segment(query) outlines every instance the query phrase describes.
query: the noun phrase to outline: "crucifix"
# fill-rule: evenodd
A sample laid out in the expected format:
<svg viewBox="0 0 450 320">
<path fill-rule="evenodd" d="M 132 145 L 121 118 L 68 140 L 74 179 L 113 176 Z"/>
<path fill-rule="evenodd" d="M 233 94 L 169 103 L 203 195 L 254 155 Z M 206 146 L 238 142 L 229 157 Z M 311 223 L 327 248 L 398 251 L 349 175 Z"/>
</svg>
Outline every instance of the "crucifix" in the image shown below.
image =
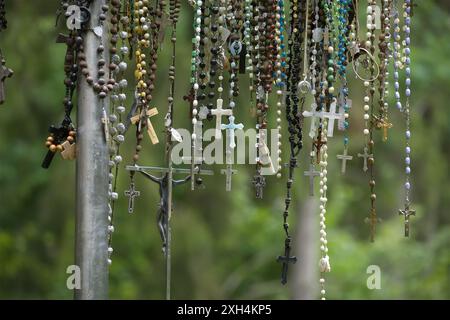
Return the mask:
<svg viewBox="0 0 450 320">
<path fill-rule="evenodd" d="M 304 176 L 308 176 L 309 178 L 309 182 L 310 188 L 309 186 L 310 192 L 310 196 L 314 196 L 314 178 L 320 175 L 320 172 L 316 170 L 315 171 L 315 166 L 312 160 L 310 163 L 309 171 L 304 171 Z"/>
<path fill-rule="evenodd" d="M 366 147 L 364 147 L 364 152 L 363 154 L 359 153 L 358 154 L 357 156 L 360 158 L 364 158 L 364 162 L 363 169 L 364 172 L 367 172 L 368 168 L 367 161 L 368 158 L 373 157 L 373 154 L 369 154 L 368 152 L 368 148 Z"/>
<path fill-rule="evenodd" d="M 13 73 L 14 72 L 10 69 L 6 67 L 6 62 L 1 53 L 0 51 L 0 59 L 1 63 L 0 68 L 0 105 L 4 103 L 5 99 L 5 87 L 4 83 L 6 79 L 12 77 Z"/>
<path fill-rule="evenodd" d="M 134 116 L 130 118 L 131 123 L 133 124 L 137 124 L 137 123 L 141 124 L 141 120 L 144 118 L 146 119 L 147 131 L 148 134 L 153 145 L 154 144 L 158 144 L 159 140 L 152 124 L 150 120 L 151 117 L 158 115 L 158 111 L 156 107 L 146 111 L 144 117 L 140 114 Z"/>
<path fill-rule="evenodd" d="M 347 147 L 344 148 L 344 153 L 341 155 L 337 155 L 337 158 L 340 160 L 342 160 L 341 173 L 344 174 L 345 174 L 346 170 L 346 165 L 347 161 L 349 161 L 353 159 L 353 156 L 349 156 Z"/>
<path fill-rule="evenodd" d="M 399 215 L 403 215 L 405 219 L 405 237 L 409 237 L 410 223 L 410 216 L 414 216 L 416 215 L 416 211 L 412 209 L 410 209 L 409 204 L 405 204 L 405 209 L 401 210 L 400 208 L 399 213 Z"/>
<path fill-rule="evenodd" d="M 328 119 L 328 123 L 327 136 L 329 137 L 333 137 L 335 120 L 341 120 L 343 116 L 340 112 L 336 112 L 337 104 L 336 99 L 334 99 L 330 106 L 330 111 L 328 112 L 323 112 L 323 117 Z"/>
<path fill-rule="evenodd" d="M 232 116 L 232 109 L 223 109 L 223 99 L 218 98 L 220 99 L 217 99 L 217 104 L 216 109 L 211 109 L 211 114 L 216 117 L 215 139 L 221 139 L 222 137 L 222 132 L 221 134 L 222 126 L 222 116 Z"/>
<path fill-rule="evenodd" d="M 158 219 L 157 217 L 158 228 L 163 244 L 162 248 L 164 255 L 168 254 L 167 250 L 169 245 L 168 241 L 170 232 L 168 224 L 170 220 L 172 212 L 171 204 L 172 202 L 172 187 L 187 183 L 191 179 L 190 170 L 191 169 L 153 167 L 133 165 L 131 166 L 126 166 L 126 170 L 138 172 L 145 176 L 145 177 L 159 186 L 160 201 L 158 211 Z M 196 174 L 201 175 L 213 175 L 213 172 L 209 170 L 202 170 L 198 169 Z M 172 174 L 188 174 L 184 179 L 178 180 L 173 180 Z M 136 193 L 133 184 L 128 191 L 131 191 L 126 195 L 132 195 L 135 197 L 141 195 Z M 148 173 L 153 171 L 162 173 L 162 175 L 158 177 Z"/>
<path fill-rule="evenodd" d="M 71 129 L 70 124 L 69 126 L 70 121 L 69 119 L 65 119 L 62 124 L 61 126 L 53 126 L 55 125 L 50 126 L 49 131 L 53 139 L 53 143 L 56 145 L 63 143 L 68 136 Z M 56 152 L 52 150 L 49 150 L 46 155 L 43 161 L 41 166 L 45 169 L 48 169 L 54 157 Z"/>
<path fill-rule="evenodd" d="M 322 134 L 319 134 L 317 139 L 315 141 L 314 139 L 313 146 L 315 147 L 316 151 L 316 162 L 319 163 L 320 163 L 320 153 L 322 146 L 327 144 L 327 142 L 323 140 L 322 139 Z"/>
<path fill-rule="evenodd" d="M 381 222 L 381 221 L 377 216 L 375 208 L 372 208 L 370 213 L 369 217 L 365 219 L 365 222 L 370 225 L 370 241 L 373 242 L 375 241 L 376 227 L 377 223 Z"/>
<path fill-rule="evenodd" d="M 311 111 L 303 111 L 302 115 L 303 115 L 304 118 L 309 117 L 311 117 L 311 123 L 309 135 L 312 138 L 314 138 L 316 134 L 317 126 L 317 121 L 319 118 L 323 118 L 323 112 L 321 111 L 317 111 L 317 106 L 314 102 L 311 106 Z"/>
<path fill-rule="evenodd" d="M 130 185 L 130 189 L 124 192 L 125 196 L 129 198 L 128 207 L 128 211 L 129 213 L 133 213 L 134 211 L 135 198 L 140 196 L 140 191 L 138 191 L 136 190 L 134 182 L 133 181 Z"/>
<path fill-rule="evenodd" d="M 229 145 L 230 148 L 233 149 L 236 147 L 235 136 L 235 130 L 241 130 L 245 127 L 244 126 L 242 123 L 238 124 L 235 124 L 235 117 L 231 115 L 229 118 L 229 124 L 221 124 L 221 128 L 222 130 L 226 130 L 228 131 Z"/>
<path fill-rule="evenodd" d="M 385 143 L 388 139 L 388 129 L 392 128 L 393 126 L 393 124 L 389 122 L 388 122 L 387 118 L 378 117 L 374 116 L 375 123 L 375 127 L 378 129 L 383 130 L 383 140 Z"/>
<path fill-rule="evenodd" d="M 293 256 L 290 255 L 291 247 L 290 243 L 292 238 L 288 237 L 285 242 L 285 251 L 284 256 L 278 256 L 277 261 L 282 263 L 282 271 L 281 282 L 284 286 L 287 282 L 287 278 L 289 262 L 295 264 L 297 261 L 297 257 Z"/>
</svg>

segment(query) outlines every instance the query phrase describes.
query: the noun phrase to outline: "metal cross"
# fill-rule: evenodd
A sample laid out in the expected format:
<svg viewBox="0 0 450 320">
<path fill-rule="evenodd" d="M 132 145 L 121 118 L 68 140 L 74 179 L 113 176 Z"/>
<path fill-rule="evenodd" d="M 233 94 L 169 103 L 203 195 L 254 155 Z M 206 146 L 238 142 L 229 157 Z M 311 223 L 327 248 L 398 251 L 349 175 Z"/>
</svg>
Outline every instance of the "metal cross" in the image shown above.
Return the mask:
<svg viewBox="0 0 450 320">
<path fill-rule="evenodd" d="M 314 138 L 316 134 L 317 126 L 317 119 L 322 118 L 323 118 L 323 112 L 321 111 L 316 111 L 317 106 L 314 102 L 311 106 L 311 111 L 304 111 L 302 114 L 304 118 L 309 117 L 311 117 L 311 125 L 309 135 L 312 138 Z"/>
<path fill-rule="evenodd" d="M 5 66 L 6 64 L 6 62 L 0 52 L 0 59 L 1 63 L 0 68 L 0 105 L 4 103 L 5 99 L 5 90 L 4 83 L 6 79 L 12 77 L 13 73 L 13 71 Z"/>
<path fill-rule="evenodd" d="M 377 223 L 381 222 L 381 221 L 377 216 L 375 208 L 372 208 L 370 214 L 368 218 L 364 221 L 370 225 L 370 241 L 373 242 L 375 241 L 376 227 Z"/>
<path fill-rule="evenodd" d="M 222 169 L 221 172 L 221 174 L 225 174 L 226 176 L 226 191 L 231 191 L 232 181 L 232 175 L 237 174 L 238 171 L 233 169 L 231 164 L 227 164 L 227 165 L 226 169 Z"/>
<path fill-rule="evenodd" d="M 345 146 L 344 151 L 345 152 L 341 155 L 337 155 L 337 158 L 342 161 L 341 173 L 344 174 L 345 174 L 346 170 L 346 165 L 347 161 L 349 161 L 353 159 L 353 156 L 349 156 L 348 154 L 348 150 Z"/>
<path fill-rule="evenodd" d="M 291 263 L 295 264 L 297 261 L 297 257 L 293 256 L 290 255 L 291 248 L 290 243 L 290 239 L 289 236 L 286 240 L 285 245 L 285 251 L 284 256 L 280 256 L 277 258 L 277 262 L 281 262 L 282 264 L 282 269 L 281 282 L 283 285 L 287 283 L 288 266 L 290 262 Z"/>
<path fill-rule="evenodd" d="M 325 112 L 323 113 L 323 117 L 328 119 L 328 125 L 327 136 L 329 137 L 333 137 L 334 127 L 335 120 L 341 120 L 343 116 L 343 114 L 336 112 L 337 104 L 336 100 L 335 100 L 331 103 L 330 107 L 330 111 L 329 112 Z"/>
<path fill-rule="evenodd" d="M 134 212 L 134 208 L 135 198 L 140 196 L 140 191 L 138 191 L 135 189 L 135 185 L 133 181 L 130 185 L 130 189 L 124 192 L 125 196 L 129 198 L 128 207 L 128 211 L 129 213 L 133 213 Z"/>
<path fill-rule="evenodd" d="M 235 124 L 235 117 L 231 115 L 229 118 L 229 124 L 221 124 L 221 129 L 223 130 L 227 130 L 228 132 L 229 142 L 229 146 L 232 150 L 233 149 L 236 147 L 235 136 L 235 130 L 241 130 L 245 127 L 244 126 L 242 123 L 238 124 Z"/>
<path fill-rule="evenodd" d="M 223 99 L 217 99 L 217 104 L 216 109 L 211 109 L 211 114 L 216 117 L 215 139 L 221 139 L 222 137 L 222 132 L 221 134 L 222 126 L 222 116 L 232 116 L 232 109 L 223 109 Z"/>
<path fill-rule="evenodd" d="M 374 116 L 375 123 L 375 127 L 378 129 L 383 130 L 383 140 L 385 143 L 388 139 L 388 129 L 392 128 L 393 126 L 393 124 L 388 122 L 387 118 L 378 117 Z"/>
<path fill-rule="evenodd" d="M 320 172 L 316 170 L 315 171 L 315 166 L 313 162 L 314 161 L 311 161 L 309 171 L 304 171 L 304 176 L 309 176 L 310 190 L 310 196 L 314 196 L 314 179 L 315 177 L 320 175 Z"/>
<path fill-rule="evenodd" d="M 359 152 L 357 156 L 360 158 L 364 158 L 364 160 L 363 171 L 366 172 L 368 170 L 367 159 L 374 156 L 373 155 L 368 153 L 368 148 L 366 147 L 364 147 L 364 152 L 363 154 L 360 153 Z"/>
<path fill-rule="evenodd" d="M 409 204 L 406 204 L 404 210 L 399 209 L 399 215 L 403 215 L 405 219 L 405 237 L 409 237 L 410 225 L 410 216 L 414 216 L 416 215 L 416 211 L 412 209 L 409 208 Z"/>
<path fill-rule="evenodd" d="M 152 124 L 150 120 L 151 117 L 158 115 L 158 111 L 156 107 L 146 111 L 145 115 L 146 119 L 147 128 L 147 132 L 149 136 L 152 143 L 153 144 L 158 144 L 159 140 Z M 136 124 L 141 121 L 143 117 L 139 114 L 130 118 L 130 120 L 132 124 Z"/>
<path fill-rule="evenodd" d="M 260 174 L 258 174 L 254 176 L 253 180 L 253 184 L 255 188 L 256 196 L 257 199 L 263 199 L 263 191 L 266 184 L 266 181 L 264 176 Z"/>
</svg>

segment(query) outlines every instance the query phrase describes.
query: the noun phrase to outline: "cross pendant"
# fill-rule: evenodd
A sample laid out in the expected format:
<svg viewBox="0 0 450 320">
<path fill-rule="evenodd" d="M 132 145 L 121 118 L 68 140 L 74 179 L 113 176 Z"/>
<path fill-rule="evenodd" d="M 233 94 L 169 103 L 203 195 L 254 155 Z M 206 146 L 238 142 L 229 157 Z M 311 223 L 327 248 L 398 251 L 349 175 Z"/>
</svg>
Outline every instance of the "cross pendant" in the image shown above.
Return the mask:
<svg viewBox="0 0 450 320">
<path fill-rule="evenodd" d="M 344 174 L 345 174 L 346 170 L 346 165 L 348 160 L 349 161 L 353 159 L 353 156 L 349 156 L 347 147 L 344 148 L 344 153 L 341 155 L 337 155 L 337 158 L 340 160 L 342 160 L 341 173 Z"/>
<path fill-rule="evenodd" d="M 379 117 L 374 117 L 375 119 L 376 124 L 375 125 L 377 129 L 382 129 L 383 131 L 383 142 L 386 142 L 388 139 L 388 129 L 392 128 L 393 126 L 393 124 L 388 122 L 387 119 L 388 118 L 381 118 L 381 116 Z"/>
<path fill-rule="evenodd" d="M 320 175 L 320 172 L 315 170 L 315 165 L 314 167 L 313 161 L 311 161 L 309 171 L 304 171 L 304 176 L 309 176 L 309 182 L 310 188 L 309 186 L 310 192 L 310 196 L 314 196 L 314 179 L 315 177 Z"/>
<path fill-rule="evenodd" d="M 277 258 L 277 262 L 281 262 L 282 264 L 282 269 L 281 282 L 284 286 L 287 282 L 288 269 L 289 263 L 291 263 L 295 264 L 297 261 L 297 257 L 293 256 L 290 255 L 291 248 L 290 243 L 291 239 L 287 238 L 285 242 L 285 251 L 284 256 L 280 256 Z"/>
<path fill-rule="evenodd" d="M 403 215 L 405 219 L 405 237 L 409 237 L 410 225 L 410 216 L 415 216 L 416 212 L 415 210 L 409 208 L 409 204 L 406 204 L 404 210 L 399 209 L 399 215 Z"/>
<path fill-rule="evenodd" d="M 359 152 L 357 156 L 360 158 L 364 158 L 363 170 L 365 173 L 368 169 L 368 167 L 367 162 L 368 158 L 373 156 L 373 154 L 369 154 L 368 152 L 368 148 L 366 147 L 364 147 L 364 153 L 362 154 L 360 153 Z"/>
<path fill-rule="evenodd" d="M 6 62 L 0 52 L 0 59 L 1 63 L 0 68 L 0 105 L 4 103 L 5 99 L 5 87 L 4 83 L 6 79 L 12 77 L 13 73 L 13 71 L 5 66 Z"/>
<path fill-rule="evenodd" d="M 259 199 L 263 199 L 263 191 L 266 184 L 265 177 L 260 174 L 256 174 L 258 175 L 255 175 L 253 181 L 253 185 L 255 186 L 256 198 Z"/>
<path fill-rule="evenodd" d="M 129 198 L 128 207 L 128 211 L 129 213 L 133 213 L 134 212 L 134 208 L 135 198 L 140 196 L 140 191 L 138 191 L 135 189 L 135 185 L 133 181 L 130 185 L 130 189 L 125 191 L 124 194 Z"/>
<path fill-rule="evenodd" d="M 159 140 L 152 124 L 150 120 L 151 117 L 158 115 L 158 111 L 156 107 L 146 111 L 144 117 L 142 117 L 140 113 L 130 118 L 131 123 L 133 124 L 137 124 L 141 125 L 142 121 L 145 117 L 146 118 L 147 132 L 152 143 L 153 144 L 158 144 Z M 141 131 L 140 128 L 139 131 Z"/>
<path fill-rule="evenodd" d="M 231 164 L 227 164 L 227 168 L 221 170 L 221 174 L 225 174 L 226 176 L 226 190 L 227 192 L 231 191 L 232 183 L 232 175 L 237 174 L 237 170 L 232 169 L 232 165 Z"/>
<path fill-rule="evenodd" d="M 217 104 L 216 109 L 211 109 L 211 114 L 216 117 L 215 139 L 219 139 L 218 140 L 222 138 L 222 132 L 221 134 L 222 126 L 222 116 L 232 116 L 232 109 L 223 109 L 223 99 L 217 99 Z"/>
<path fill-rule="evenodd" d="M 370 241 L 373 242 L 375 241 L 376 228 L 376 224 L 381 221 L 377 218 L 377 216 L 375 208 L 372 208 L 370 214 L 368 218 L 364 221 L 370 225 Z"/>
<path fill-rule="evenodd" d="M 327 142 L 322 140 L 322 134 L 319 134 L 319 136 L 313 143 L 313 144 L 316 149 L 316 161 L 318 165 L 320 162 L 320 153 L 322 146 L 327 144 Z"/>
</svg>

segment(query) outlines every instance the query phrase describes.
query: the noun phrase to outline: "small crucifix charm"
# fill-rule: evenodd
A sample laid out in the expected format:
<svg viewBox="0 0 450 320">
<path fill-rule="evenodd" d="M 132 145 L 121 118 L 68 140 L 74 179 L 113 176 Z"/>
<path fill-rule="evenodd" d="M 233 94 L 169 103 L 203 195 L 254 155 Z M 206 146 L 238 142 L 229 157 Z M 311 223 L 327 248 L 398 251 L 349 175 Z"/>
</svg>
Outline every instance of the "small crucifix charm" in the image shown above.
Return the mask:
<svg viewBox="0 0 450 320">
<path fill-rule="evenodd" d="M 349 161 L 353 159 L 353 156 L 349 156 L 348 154 L 348 150 L 345 146 L 344 151 L 345 152 L 341 155 L 337 155 L 337 158 L 342 161 L 341 173 L 344 174 L 345 174 L 346 170 L 346 165 L 347 161 Z"/>
<path fill-rule="evenodd" d="M 410 210 L 409 204 L 406 204 L 404 210 L 399 209 L 399 215 L 403 215 L 405 219 L 405 237 L 409 237 L 410 223 L 410 216 L 415 216 L 416 212 L 415 210 L 411 209 Z"/>
<path fill-rule="evenodd" d="M 363 169 L 364 172 L 367 172 L 368 168 L 367 162 L 368 158 L 373 157 L 373 154 L 369 154 L 368 152 L 368 148 L 366 147 L 364 147 L 364 152 L 363 154 L 359 153 L 358 154 L 357 156 L 360 158 L 364 158 L 364 162 Z"/>
<path fill-rule="evenodd" d="M 1 63 L 0 68 L 0 105 L 4 103 L 5 99 L 5 88 L 4 83 L 6 79 L 12 77 L 13 73 L 13 71 L 5 66 L 6 64 L 6 62 L 0 52 L 0 59 Z"/>
<path fill-rule="evenodd" d="M 221 128 L 222 130 L 222 116 L 232 116 L 232 109 L 223 109 L 223 99 L 217 99 L 217 104 L 216 109 L 211 109 L 211 114 L 216 117 L 216 124 L 215 139 L 221 139 L 222 137 Z"/>
<path fill-rule="evenodd" d="M 377 216 L 375 208 L 372 208 L 370 213 L 369 217 L 365 219 L 365 221 L 370 227 L 370 241 L 373 242 L 375 241 L 376 227 L 377 223 L 381 222 L 381 221 Z"/>
<path fill-rule="evenodd" d="M 309 171 L 304 171 L 304 176 L 309 176 L 310 192 L 310 196 L 314 196 L 314 179 L 315 177 L 320 175 L 320 172 L 316 170 L 315 171 L 315 166 L 313 162 L 314 161 L 311 161 Z"/>
<path fill-rule="evenodd" d="M 266 184 L 265 177 L 260 174 L 256 175 L 255 175 L 253 179 L 253 184 L 255 188 L 256 196 L 257 199 L 263 199 L 263 191 Z"/>
<path fill-rule="evenodd" d="M 129 213 L 133 213 L 134 212 L 134 208 L 135 198 L 140 196 L 140 191 L 138 191 L 135 189 L 135 185 L 133 181 L 130 185 L 130 188 L 124 192 L 125 196 L 129 198 L 128 207 L 128 211 Z"/>
<path fill-rule="evenodd" d="M 281 282 L 283 285 L 287 283 L 288 266 L 290 262 L 291 263 L 295 264 L 297 261 L 297 257 L 293 256 L 290 255 L 291 248 L 290 244 L 291 240 L 289 236 L 285 242 L 285 252 L 284 256 L 280 256 L 277 258 L 277 262 L 281 262 L 282 264 L 282 271 Z"/>
<path fill-rule="evenodd" d="M 387 118 L 378 117 L 374 116 L 375 122 L 375 127 L 378 129 L 383 130 L 383 139 L 382 139 L 385 143 L 388 139 L 388 129 L 392 128 L 393 126 L 393 124 L 388 122 L 387 119 Z"/>
<path fill-rule="evenodd" d="M 323 140 L 322 139 L 322 134 L 320 134 L 318 138 L 315 140 L 314 140 L 313 144 L 316 150 L 316 162 L 319 163 L 320 163 L 320 153 L 322 146 L 327 144 L 327 142 Z"/>
</svg>

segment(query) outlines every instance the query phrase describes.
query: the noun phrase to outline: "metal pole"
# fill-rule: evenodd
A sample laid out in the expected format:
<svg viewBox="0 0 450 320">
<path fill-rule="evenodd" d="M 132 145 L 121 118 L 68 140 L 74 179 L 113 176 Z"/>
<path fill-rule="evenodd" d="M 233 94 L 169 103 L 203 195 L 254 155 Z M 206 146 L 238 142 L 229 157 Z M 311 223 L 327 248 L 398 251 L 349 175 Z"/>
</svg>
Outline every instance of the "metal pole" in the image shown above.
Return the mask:
<svg viewBox="0 0 450 320">
<path fill-rule="evenodd" d="M 74 294 L 75 299 L 106 299 L 108 295 L 108 266 L 107 262 L 108 234 L 108 151 L 103 132 L 102 117 L 102 104 L 108 110 L 108 98 L 101 102 L 92 87 L 88 85 L 84 77 L 80 76 L 78 87 L 78 117 L 76 193 L 76 242 L 75 255 L 76 265 L 80 268 L 81 288 L 76 290 Z M 90 28 L 86 32 L 84 39 L 84 48 L 87 62 L 93 72 L 97 67 L 99 58 L 97 52 L 97 48 L 102 39 L 94 34 L 92 27 L 98 25 L 98 17 L 101 12 L 102 0 L 96 0 L 91 3 L 90 11 L 91 15 Z M 104 53 L 109 52 L 107 41 L 103 38 Z M 102 33 L 106 34 L 105 27 Z"/>
</svg>

